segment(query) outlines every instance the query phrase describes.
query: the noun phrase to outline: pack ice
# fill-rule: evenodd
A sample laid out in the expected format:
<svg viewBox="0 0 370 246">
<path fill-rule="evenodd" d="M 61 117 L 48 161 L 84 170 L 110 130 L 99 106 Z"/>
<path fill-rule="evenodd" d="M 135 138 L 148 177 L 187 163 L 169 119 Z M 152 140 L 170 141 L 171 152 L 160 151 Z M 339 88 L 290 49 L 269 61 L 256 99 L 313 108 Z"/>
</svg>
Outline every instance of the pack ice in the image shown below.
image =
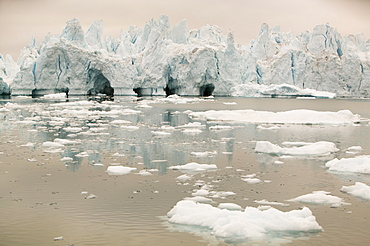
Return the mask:
<svg viewBox="0 0 370 246">
<path fill-rule="evenodd" d="M 281 32 L 279 27 L 269 28 L 268 24 L 263 24 L 257 37 L 247 45 L 235 44 L 232 32 L 226 35 L 216 26 L 207 25 L 195 30 L 189 30 L 185 19 L 172 27 L 167 16 L 160 16 L 158 20 L 152 19 L 143 27 L 132 26 L 126 31 L 121 31 L 119 38 L 103 37 L 103 21 L 94 21 L 85 33 L 77 19 L 69 20 L 60 35 L 49 35 L 38 45 L 34 39 L 22 50 L 16 63 L 11 56 L 0 56 L 0 94 L 29 95 L 60 93 L 91 95 L 97 94 L 116 95 L 195 95 L 274 96 L 281 95 L 331 97 L 335 95 L 350 97 L 370 97 L 370 47 L 363 35 L 341 36 L 333 26 L 321 25 L 315 27 L 312 32 L 305 32 L 297 35 L 287 32 Z"/>
</svg>

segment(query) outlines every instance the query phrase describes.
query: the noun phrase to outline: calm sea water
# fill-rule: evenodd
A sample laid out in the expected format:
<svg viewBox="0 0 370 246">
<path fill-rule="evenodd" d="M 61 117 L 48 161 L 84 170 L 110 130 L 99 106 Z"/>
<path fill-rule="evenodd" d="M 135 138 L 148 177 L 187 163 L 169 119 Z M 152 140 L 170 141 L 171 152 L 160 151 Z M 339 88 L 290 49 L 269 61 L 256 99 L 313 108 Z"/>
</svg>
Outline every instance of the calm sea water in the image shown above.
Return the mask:
<svg viewBox="0 0 370 246">
<path fill-rule="evenodd" d="M 370 125 L 367 120 L 356 126 L 305 125 L 281 125 L 275 130 L 258 129 L 256 124 L 222 123 L 233 127 L 223 130 L 211 130 L 216 123 L 204 122 L 200 133 L 188 133 L 177 127 L 192 122 L 186 111 L 249 109 L 272 111 L 284 111 L 294 109 L 309 109 L 323 111 L 334 111 L 348 109 L 364 118 L 370 119 L 370 100 L 355 100 L 345 99 L 325 100 L 218 98 L 210 100 L 192 100 L 182 103 L 165 102 L 150 98 L 142 100 L 132 97 L 116 97 L 114 101 L 99 103 L 93 105 L 77 104 L 87 99 L 78 97 L 67 100 L 54 100 L 23 98 L 6 99 L 0 100 L 0 105 L 6 105 L 9 110 L 0 112 L 0 245 L 230 245 L 366 245 L 370 240 L 368 231 L 370 221 L 367 217 L 370 211 L 370 203 L 339 191 L 341 187 L 351 185 L 358 181 L 370 184 L 370 175 L 329 173 L 324 167 L 325 162 L 334 158 L 352 157 L 357 155 L 346 153 L 347 147 L 360 146 L 364 149 L 359 155 L 370 155 Z M 314 234 L 292 234 L 276 235 L 268 240 L 256 242 L 251 241 L 233 242 L 213 237 L 206 229 L 169 224 L 164 217 L 177 202 L 190 195 L 202 182 L 213 185 L 213 191 L 231 191 L 237 194 L 223 199 L 214 199 L 216 205 L 221 202 L 230 202 L 245 206 L 257 207 L 255 200 L 265 200 L 287 203 L 286 200 L 318 190 L 328 191 L 352 204 L 334 208 L 324 205 L 307 205 L 325 231 Z M 274 164 L 278 157 L 254 153 L 255 141 L 262 140 L 280 144 L 285 141 L 303 142 L 331 141 L 335 143 L 341 151 L 324 158 L 286 158 L 281 165 Z M 175 181 L 181 172 L 167 169 L 169 166 L 185 164 L 191 162 L 215 164 L 219 167 L 216 171 L 200 173 L 185 184 Z M 110 176 L 106 171 L 108 166 L 113 164 L 134 167 L 139 170 L 134 173 L 118 176 Z M 272 181 L 264 184 L 249 184 L 241 180 L 241 176 L 254 173 L 261 179 Z M 45 142 L 52 142 L 56 139 L 65 139 L 78 142 L 50 149 Z M 287 211 L 302 208 L 302 204 L 290 202 L 290 207 L 273 206 L 280 210 Z M 141 170 L 148 170 L 154 175 L 146 176 L 136 174 Z M 85 199 L 92 194 L 96 195 L 95 199 Z M 193 152 L 207 153 L 197 157 Z M 61 236 L 63 240 L 53 240 Z M 125 123 L 116 120 L 130 121 Z"/>
</svg>

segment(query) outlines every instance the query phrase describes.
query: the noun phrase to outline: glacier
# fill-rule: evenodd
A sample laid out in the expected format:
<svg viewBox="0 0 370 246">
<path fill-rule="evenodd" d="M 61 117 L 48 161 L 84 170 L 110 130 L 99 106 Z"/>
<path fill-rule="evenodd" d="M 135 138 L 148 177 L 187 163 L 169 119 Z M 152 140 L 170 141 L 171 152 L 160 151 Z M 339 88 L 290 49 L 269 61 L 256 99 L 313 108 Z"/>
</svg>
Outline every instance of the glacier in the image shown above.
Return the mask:
<svg viewBox="0 0 370 246">
<path fill-rule="evenodd" d="M 362 34 L 342 36 L 336 29 L 327 24 L 316 26 L 312 32 L 306 32 L 295 35 L 289 32 L 281 32 L 279 27 L 270 28 L 267 24 L 262 24 L 260 32 L 248 45 L 236 44 L 231 30 L 226 36 L 218 26 L 205 25 L 199 29 L 189 30 L 185 19 L 172 27 L 167 16 L 160 16 L 158 20 L 153 19 L 147 22 L 144 27 L 131 26 L 127 31 L 122 30 L 118 38 L 103 37 L 103 21 L 94 21 L 85 33 L 77 19 L 69 20 L 60 35 L 48 35 L 41 44 L 37 45 L 36 40 L 32 38 L 28 45 L 22 49 L 20 56 L 16 63 L 9 54 L 5 57 L 0 54 L 0 94 L 25 95 L 40 95 L 56 93 L 67 93 L 71 95 L 90 95 L 105 94 L 109 96 L 118 95 L 128 95 L 151 96 L 157 95 L 226 96 L 275 96 L 280 94 L 314 96 L 316 91 L 329 93 L 317 93 L 323 97 L 370 97 L 370 43 Z"/>
</svg>

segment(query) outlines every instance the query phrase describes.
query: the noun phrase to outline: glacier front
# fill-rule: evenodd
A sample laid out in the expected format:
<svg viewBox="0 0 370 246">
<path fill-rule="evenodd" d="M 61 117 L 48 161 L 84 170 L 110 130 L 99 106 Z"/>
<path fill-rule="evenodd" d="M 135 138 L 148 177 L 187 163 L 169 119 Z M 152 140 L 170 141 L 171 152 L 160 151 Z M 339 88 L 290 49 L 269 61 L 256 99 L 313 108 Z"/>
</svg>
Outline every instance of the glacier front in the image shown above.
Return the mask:
<svg viewBox="0 0 370 246">
<path fill-rule="evenodd" d="M 266 24 L 262 25 L 260 33 L 249 45 L 237 45 L 231 32 L 226 35 L 216 26 L 206 25 L 197 30 L 188 30 L 185 19 L 171 28 L 168 16 L 160 16 L 158 20 L 151 19 L 143 28 L 133 26 L 127 31 L 121 31 L 119 38 L 103 37 L 103 21 L 94 21 L 85 33 L 77 19 L 70 20 L 59 36 L 48 35 L 39 46 L 33 38 L 28 46 L 23 48 L 16 64 L 10 56 L 0 56 L 0 94 L 25 95 L 37 95 L 66 92 L 72 95 L 88 95 L 105 94 L 109 96 L 118 95 L 168 95 L 172 94 L 202 96 L 218 95 L 223 96 L 252 96 L 244 91 L 253 88 L 262 88 L 262 95 L 267 91 L 274 96 L 268 86 L 280 85 L 289 89 L 289 93 L 307 93 L 307 89 L 311 89 L 308 96 L 312 96 L 311 90 L 329 92 L 341 97 L 370 97 L 370 43 L 361 35 L 342 36 L 330 25 L 317 25 L 313 31 L 295 35 L 283 32 L 277 27 L 271 28 Z"/>
</svg>

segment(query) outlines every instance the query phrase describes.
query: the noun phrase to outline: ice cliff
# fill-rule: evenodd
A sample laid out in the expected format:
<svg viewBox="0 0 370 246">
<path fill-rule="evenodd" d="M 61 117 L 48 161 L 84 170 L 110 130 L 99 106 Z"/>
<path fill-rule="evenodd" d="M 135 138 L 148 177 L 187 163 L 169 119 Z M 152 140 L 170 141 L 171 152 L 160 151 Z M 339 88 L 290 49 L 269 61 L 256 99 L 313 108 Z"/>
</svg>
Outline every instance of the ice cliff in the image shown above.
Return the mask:
<svg viewBox="0 0 370 246">
<path fill-rule="evenodd" d="M 339 96 L 350 97 L 370 97 L 370 43 L 361 35 L 342 36 L 333 28 L 328 25 L 316 26 L 312 32 L 307 32 L 296 35 L 279 31 L 279 27 L 269 28 L 267 24 L 263 24 L 257 37 L 247 46 L 237 45 L 231 32 L 226 35 L 216 26 L 204 26 L 197 30 L 188 30 L 185 19 L 171 28 L 168 17 L 160 15 L 159 20 L 151 20 L 142 28 L 133 26 L 127 31 L 121 31 L 119 38 L 103 37 L 103 25 L 101 21 L 95 21 L 85 33 L 76 19 L 69 21 L 59 36 L 47 36 L 39 46 L 34 39 L 22 51 L 16 64 L 10 56 L 0 56 L 0 94 L 33 95 L 67 91 L 71 94 L 85 94 L 92 95 L 100 93 L 111 95 L 170 95 L 170 94 L 207 96 L 212 94 L 217 95 L 254 96 L 247 93 L 250 88 L 257 91 L 260 85 L 265 92 L 268 85 L 282 85 L 290 91 L 310 89 L 335 93 Z"/>
</svg>

